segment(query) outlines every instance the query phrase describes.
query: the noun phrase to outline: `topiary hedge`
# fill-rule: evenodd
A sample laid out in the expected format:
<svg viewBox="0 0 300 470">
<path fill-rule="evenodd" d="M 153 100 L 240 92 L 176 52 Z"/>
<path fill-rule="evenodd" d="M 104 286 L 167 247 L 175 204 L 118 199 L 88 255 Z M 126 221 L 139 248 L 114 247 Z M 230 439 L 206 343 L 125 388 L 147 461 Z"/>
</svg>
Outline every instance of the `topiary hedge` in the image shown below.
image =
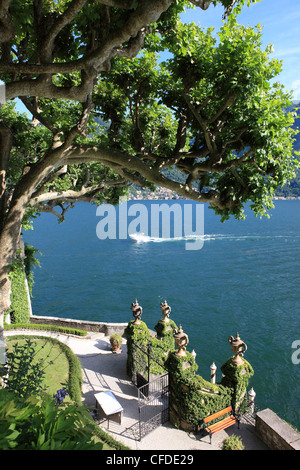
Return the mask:
<svg viewBox="0 0 300 470">
<path fill-rule="evenodd" d="M 87 331 L 83 330 L 65 327 L 53 325 L 38 324 L 28 323 L 14 323 L 12 324 L 5 324 L 4 327 L 5 330 L 12 330 L 16 329 L 25 330 L 40 330 L 57 332 L 65 334 L 70 334 L 83 337 L 88 335 Z"/>
</svg>

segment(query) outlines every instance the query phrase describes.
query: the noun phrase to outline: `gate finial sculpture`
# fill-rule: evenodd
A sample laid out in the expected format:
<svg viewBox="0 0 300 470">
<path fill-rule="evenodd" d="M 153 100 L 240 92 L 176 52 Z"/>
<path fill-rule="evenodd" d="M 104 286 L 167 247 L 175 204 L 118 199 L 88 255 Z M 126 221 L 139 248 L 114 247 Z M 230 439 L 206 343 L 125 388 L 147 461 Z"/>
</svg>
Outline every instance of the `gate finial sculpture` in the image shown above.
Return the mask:
<svg viewBox="0 0 300 470">
<path fill-rule="evenodd" d="M 228 337 L 228 341 L 231 345 L 231 350 L 233 351 L 234 355 L 232 359 L 232 363 L 238 366 L 244 363 L 243 359 L 241 357 L 246 350 L 247 350 L 247 346 L 240 338 L 239 333 L 237 333 L 236 338 L 233 338 L 233 336 Z"/>
<path fill-rule="evenodd" d="M 163 315 L 162 322 L 167 323 L 169 322 L 169 316 L 171 312 L 171 307 L 168 305 L 166 299 L 165 301 L 160 303 L 160 307 Z"/>
<path fill-rule="evenodd" d="M 138 303 L 137 298 L 134 304 L 133 302 L 131 305 L 131 309 L 133 313 L 135 320 L 133 323 L 134 324 L 140 324 L 141 322 L 142 310 L 143 310 L 141 306 Z"/>
<path fill-rule="evenodd" d="M 189 341 L 188 336 L 187 334 L 183 332 L 182 326 L 180 325 L 178 330 L 175 331 L 174 336 L 177 347 L 178 347 L 178 351 L 175 353 L 178 357 L 182 357 L 186 356 L 186 345 L 187 345 Z"/>
</svg>

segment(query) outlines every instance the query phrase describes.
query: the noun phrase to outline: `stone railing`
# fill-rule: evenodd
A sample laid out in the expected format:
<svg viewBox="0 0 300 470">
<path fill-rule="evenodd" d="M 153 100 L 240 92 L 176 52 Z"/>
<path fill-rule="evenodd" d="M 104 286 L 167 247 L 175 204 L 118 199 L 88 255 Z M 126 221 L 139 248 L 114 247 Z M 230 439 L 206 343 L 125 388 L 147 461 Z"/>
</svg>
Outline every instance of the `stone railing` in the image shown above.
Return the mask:
<svg viewBox="0 0 300 470">
<path fill-rule="evenodd" d="M 107 337 L 114 333 L 124 334 L 124 331 L 128 323 L 111 323 L 80 320 L 43 316 L 30 315 L 30 322 L 33 323 L 38 324 L 53 325 L 72 328 L 84 330 L 88 332 L 99 332 L 104 333 Z"/>
<path fill-rule="evenodd" d="M 266 444 L 269 449 L 276 450 L 300 450 L 300 433 L 294 430 L 289 424 L 284 421 L 275 413 L 271 409 L 266 409 L 256 413 L 255 430 L 258 437 Z"/>
</svg>

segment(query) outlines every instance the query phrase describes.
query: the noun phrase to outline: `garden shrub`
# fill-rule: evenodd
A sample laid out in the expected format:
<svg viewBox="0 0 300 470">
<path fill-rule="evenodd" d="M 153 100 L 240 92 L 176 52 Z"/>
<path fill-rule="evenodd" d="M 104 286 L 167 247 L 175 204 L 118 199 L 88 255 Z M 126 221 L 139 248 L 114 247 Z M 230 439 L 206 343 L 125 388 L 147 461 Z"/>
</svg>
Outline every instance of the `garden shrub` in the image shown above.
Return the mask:
<svg viewBox="0 0 300 470">
<path fill-rule="evenodd" d="M 18 398 L 13 394 L 4 389 L 0 389 L 0 448 L 3 450 L 101 450 L 103 446 L 102 442 L 97 442 L 93 429 L 89 424 L 87 416 L 88 412 L 83 406 L 79 406 L 75 404 L 69 404 L 58 406 L 52 398 L 46 395 L 34 395 L 23 400 Z"/>
<path fill-rule="evenodd" d="M 7 363 L 1 370 L 0 375 L 6 387 L 18 397 L 22 399 L 38 394 L 45 390 L 45 388 L 42 384 L 45 376 L 45 373 L 42 360 L 33 361 L 35 353 L 35 344 L 31 339 L 27 339 L 24 344 L 15 343 L 12 347 L 12 351 L 7 353 Z"/>
<path fill-rule="evenodd" d="M 222 446 L 222 450 L 244 450 L 245 448 L 240 437 L 233 434 L 225 439 L 224 440 Z"/>
</svg>

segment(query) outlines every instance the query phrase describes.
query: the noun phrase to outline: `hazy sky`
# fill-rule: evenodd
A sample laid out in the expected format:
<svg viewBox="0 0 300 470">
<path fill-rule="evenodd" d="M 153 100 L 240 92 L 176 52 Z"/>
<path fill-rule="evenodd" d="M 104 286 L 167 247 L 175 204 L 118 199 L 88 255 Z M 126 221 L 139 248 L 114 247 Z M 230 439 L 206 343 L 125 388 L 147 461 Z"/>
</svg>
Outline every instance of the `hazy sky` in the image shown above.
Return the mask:
<svg viewBox="0 0 300 470">
<path fill-rule="evenodd" d="M 282 83 L 287 90 L 294 91 L 294 99 L 300 99 L 300 0 L 261 0 L 260 2 L 253 4 L 249 7 L 244 7 L 242 12 L 238 17 L 239 24 L 254 26 L 260 24 L 263 28 L 262 34 L 263 48 L 269 44 L 272 44 L 274 48 L 274 53 L 270 56 L 283 61 L 283 69 L 277 80 Z M 182 21 L 188 22 L 193 21 L 203 27 L 214 27 L 217 32 L 222 24 L 222 18 L 223 8 L 210 6 L 205 12 L 199 8 L 193 10 L 188 10 L 182 16 Z"/>
</svg>

